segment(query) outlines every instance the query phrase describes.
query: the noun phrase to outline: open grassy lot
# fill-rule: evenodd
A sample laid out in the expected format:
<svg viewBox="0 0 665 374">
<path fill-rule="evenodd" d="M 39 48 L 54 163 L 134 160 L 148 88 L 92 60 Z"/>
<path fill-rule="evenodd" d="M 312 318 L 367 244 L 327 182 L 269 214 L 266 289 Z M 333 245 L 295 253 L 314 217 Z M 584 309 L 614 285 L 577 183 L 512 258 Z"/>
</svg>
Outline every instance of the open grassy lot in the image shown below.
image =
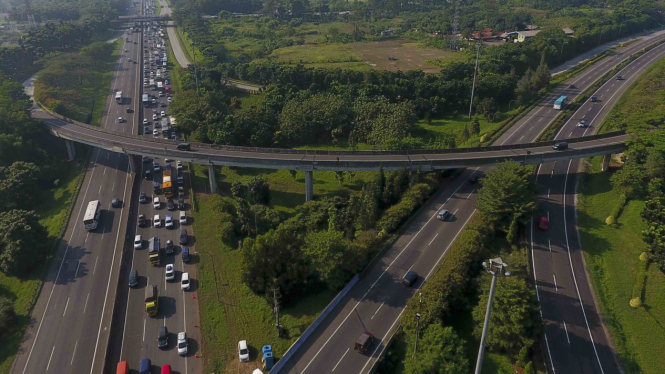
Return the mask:
<svg viewBox="0 0 665 374">
<path fill-rule="evenodd" d="M 194 229 L 197 239 L 196 250 L 201 258 L 198 267 L 199 285 L 199 300 L 203 338 L 204 356 L 204 373 L 249 373 L 260 365 L 259 351 L 264 344 L 272 344 L 277 357 L 281 356 L 310 324 L 336 294 L 329 292 L 325 292 L 303 299 L 296 305 L 282 307 L 280 311 L 280 322 L 287 332 L 287 337 L 279 338 L 274 327 L 275 320 L 272 308 L 263 297 L 253 294 L 241 280 L 242 268 L 242 253 L 240 249 L 231 249 L 221 241 L 219 230 L 220 212 L 215 209 L 224 197 L 205 193 L 209 189 L 208 179 L 204 172 L 205 168 L 195 164 L 191 169 L 192 182 L 195 193 L 195 208 L 192 212 Z M 238 364 L 236 342 L 246 338 L 250 347 L 250 364 Z"/>
<path fill-rule="evenodd" d="M 304 64 L 305 66 L 335 68 L 368 69 L 395 71 L 422 70 L 427 73 L 438 73 L 440 69 L 428 61 L 442 59 L 454 59 L 463 58 L 464 54 L 454 53 L 438 49 L 425 47 L 419 43 L 407 40 L 398 40 L 396 41 L 375 41 L 341 44 L 311 44 L 299 45 L 275 49 L 267 59 L 287 64 Z M 395 60 L 390 60 L 388 56 L 393 56 Z"/>
<path fill-rule="evenodd" d="M 161 5 L 159 1 L 160 0 L 155 0 L 156 7 L 155 12 L 157 15 L 161 14 Z"/>
<path fill-rule="evenodd" d="M 16 316 L 13 333 L 9 334 L 0 346 L 0 374 L 5 374 L 9 373 L 23 336 L 24 331 L 28 324 L 30 317 L 30 307 L 35 291 L 41 285 L 44 268 L 49 266 L 48 260 L 30 273 L 18 278 L 0 273 L 0 294 L 9 298 L 14 301 Z M 39 208 L 36 212 L 40 215 L 40 223 L 47 228 L 50 240 L 49 249 L 54 248 L 62 226 L 67 224 L 67 212 L 73 200 L 82 176 L 82 170 L 83 164 L 79 165 L 73 163 L 63 162 L 59 164 L 61 177 L 58 184 L 51 189 L 42 191 Z M 82 148 L 78 148 L 77 151 L 83 152 Z"/>
<path fill-rule="evenodd" d="M 582 245 L 594 288 L 600 304 L 601 311 L 615 343 L 625 369 L 630 373 L 662 373 L 664 369 L 662 358 L 662 348 L 665 344 L 665 275 L 653 265 L 649 267 L 644 295 L 644 307 L 632 308 L 629 304 L 639 264 L 639 255 L 647 248 L 641 237 L 641 231 L 646 228 L 640 214 L 645 202 L 637 200 L 628 203 L 619 217 L 616 225 L 606 225 L 605 220 L 619 200 L 617 195 L 613 192 L 609 181 L 610 173 L 599 172 L 600 158 L 593 158 L 593 167 L 584 177 L 580 184 L 578 214 Z"/>
<path fill-rule="evenodd" d="M 67 117 L 94 125 L 100 125 L 113 74 L 117 66 L 117 62 L 122 46 L 122 39 L 117 39 L 101 58 L 88 59 L 84 62 L 79 58 L 80 54 L 61 54 L 46 62 L 46 66 L 38 75 L 35 85 L 35 99 L 51 109 Z"/>
<path fill-rule="evenodd" d="M 216 174 L 221 194 L 231 196 L 230 189 L 233 183 L 240 182 L 246 185 L 256 176 L 262 176 L 270 186 L 270 207 L 286 213 L 292 213 L 297 206 L 305 202 L 305 174 L 301 171 L 297 172 L 294 178 L 288 170 L 237 168 L 219 167 Z M 347 177 L 341 185 L 337 180 L 334 172 L 315 172 L 314 177 L 314 194 L 318 197 L 341 195 L 347 195 L 361 190 L 365 183 L 373 177 L 374 172 L 357 172 L 352 176 L 347 173 Z"/>
</svg>

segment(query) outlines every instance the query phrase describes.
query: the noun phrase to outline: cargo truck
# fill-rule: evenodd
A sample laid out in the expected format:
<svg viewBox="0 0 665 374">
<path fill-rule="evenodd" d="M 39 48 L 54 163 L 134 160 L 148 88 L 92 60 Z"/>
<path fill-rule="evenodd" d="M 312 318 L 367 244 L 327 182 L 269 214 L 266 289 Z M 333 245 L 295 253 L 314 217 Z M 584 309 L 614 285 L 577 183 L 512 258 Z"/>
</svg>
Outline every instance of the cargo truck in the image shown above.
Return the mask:
<svg viewBox="0 0 665 374">
<path fill-rule="evenodd" d="M 159 266 L 161 261 L 161 258 L 160 253 L 161 255 L 160 241 L 158 237 L 154 237 L 150 239 L 149 244 L 149 259 L 151 266 Z"/>
<path fill-rule="evenodd" d="M 162 182 L 162 187 L 164 194 L 167 198 L 169 198 L 173 197 L 173 192 L 172 181 L 171 170 L 165 170 L 163 171 Z"/>
<path fill-rule="evenodd" d="M 158 304 L 159 304 L 157 285 L 147 285 L 145 292 L 145 303 L 146 313 L 151 317 L 157 315 L 158 309 Z"/>
</svg>

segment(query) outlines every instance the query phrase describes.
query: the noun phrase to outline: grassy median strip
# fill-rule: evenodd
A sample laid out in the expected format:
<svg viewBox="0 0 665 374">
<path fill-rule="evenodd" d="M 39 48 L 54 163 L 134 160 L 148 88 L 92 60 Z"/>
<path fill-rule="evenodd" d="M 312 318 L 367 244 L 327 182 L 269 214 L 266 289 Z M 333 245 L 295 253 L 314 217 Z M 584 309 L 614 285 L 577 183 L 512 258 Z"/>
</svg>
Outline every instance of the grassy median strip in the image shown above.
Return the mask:
<svg viewBox="0 0 665 374">
<path fill-rule="evenodd" d="M 7 334 L 0 347 L 0 374 L 6 374 L 10 372 L 15 357 L 21 344 L 25 330 L 29 324 L 32 308 L 41 288 L 42 282 L 50 263 L 51 252 L 49 256 L 49 261 L 44 261 L 43 265 L 37 267 L 30 273 L 22 277 L 8 276 L 0 272 L 0 294 L 8 297 L 14 302 L 16 315 L 12 332 Z M 85 174 L 83 170 L 85 163 L 78 164 L 64 162 L 58 163 L 60 178 L 57 185 L 50 189 L 42 191 L 40 208 L 35 212 L 40 216 L 40 223 L 46 227 L 51 242 L 49 247 L 54 250 L 63 235 L 69 221 L 69 217 Z M 78 154 L 87 155 L 84 147 L 77 147 Z M 86 159 L 85 155 L 82 159 Z"/>
</svg>

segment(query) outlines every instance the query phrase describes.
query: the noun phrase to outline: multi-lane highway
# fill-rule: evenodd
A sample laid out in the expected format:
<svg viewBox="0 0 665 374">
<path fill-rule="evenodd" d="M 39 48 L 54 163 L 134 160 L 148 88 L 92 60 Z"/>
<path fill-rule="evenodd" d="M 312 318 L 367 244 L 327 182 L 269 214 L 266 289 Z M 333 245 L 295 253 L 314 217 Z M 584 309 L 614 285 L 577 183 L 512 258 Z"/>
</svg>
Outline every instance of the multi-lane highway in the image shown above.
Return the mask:
<svg viewBox="0 0 665 374">
<path fill-rule="evenodd" d="M 466 223 L 475 212 L 475 191 L 479 186 L 467 183 L 471 175 L 483 171 L 469 169 L 456 178 L 417 215 L 403 234 L 362 280 L 358 282 L 329 315 L 282 371 L 301 374 L 330 372 L 351 373 L 367 373 L 385 347 L 384 343 L 403 311 L 407 301 L 435 268 Z M 583 267 L 577 263 L 573 274 L 568 264 L 567 297 L 552 298 L 544 293 L 556 294 L 550 273 L 554 266 L 565 277 L 564 263 L 574 264 L 582 260 L 579 252 L 572 253 L 574 245 L 558 236 L 556 242 L 560 244 L 556 264 L 540 259 L 535 260 L 536 276 L 546 329 L 548 346 L 549 370 L 570 373 L 607 373 L 616 371 L 615 359 L 592 298 L 592 291 L 586 282 Z M 572 100 L 583 90 L 631 54 L 664 37 L 661 32 L 650 38 L 634 43 L 613 56 L 603 60 L 571 80 L 565 87 L 558 89 L 504 134 L 495 144 L 521 143 L 534 141 L 559 112 L 552 108 L 553 100 L 564 94 Z M 600 101 L 590 112 L 586 103 L 564 127 L 559 134 L 559 138 L 568 137 L 585 107 L 589 117 L 597 110 L 606 111 L 627 85 L 625 81 L 612 80 L 597 95 Z M 563 217 L 563 208 L 559 205 L 542 205 L 543 211 L 550 211 L 551 229 L 534 240 L 534 257 L 549 256 L 540 245 L 566 226 L 553 214 L 558 209 L 557 215 Z M 665 45 L 656 48 L 637 59 L 619 73 L 627 78 L 640 71 L 665 53 Z M 362 331 L 370 330 L 378 339 L 366 355 L 353 351 L 353 344 Z M 416 271 L 420 277 L 414 288 L 405 288 L 400 280 L 408 270 Z M 435 214 L 442 207 L 452 212 L 452 218 L 445 222 L 436 219 Z M 574 329 L 556 317 L 564 308 Z M 568 213 L 567 225 L 574 225 L 574 214 Z M 546 166 L 541 171 L 539 182 L 544 183 L 542 174 Z M 572 259 L 562 260 L 569 252 Z M 573 204 L 568 197 L 565 204 Z M 574 345 L 568 344 L 569 338 Z"/>
<path fill-rule="evenodd" d="M 104 363 L 120 262 L 128 218 L 128 201 L 131 193 L 132 177 L 128 170 L 129 166 L 125 155 L 93 148 L 90 155 L 80 155 L 87 168 L 81 191 L 77 198 L 69 224 L 44 282 L 44 286 L 34 309 L 31 322 L 12 369 L 14 374 L 45 373 L 99 373 Z M 112 88 L 132 92 L 135 86 L 133 75 L 138 68 L 125 63 L 128 56 L 140 56 L 138 46 L 125 42 L 123 37 L 121 55 L 117 63 L 112 82 Z M 127 116 L 123 108 L 116 107 L 113 95 L 109 94 L 101 126 L 118 131 L 125 131 L 134 124 L 133 116 Z M 101 200 L 102 211 L 98 229 L 86 232 L 82 222 L 88 202 L 93 200 Z M 111 207 L 111 201 L 115 198 L 121 199 L 121 207 Z M 118 123 L 117 118 L 123 116 L 128 122 Z"/>
<path fill-rule="evenodd" d="M 195 287 L 187 294 L 180 292 L 179 278 L 183 266 L 175 261 L 177 270 L 176 283 L 165 286 L 164 281 L 163 266 L 148 270 L 147 255 L 134 258 L 133 253 L 124 243 L 135 235 L 138 188 L 143 188 L 152 182 L 142 182 L 140 176 L 130 173 L 127 155 L 93 147 L 90 155 L 78 155 L 88 163 L 85 177 L 63 240 L 58 248 L 32 316 L 32 320 L 13 366 L 12 373 L 103 373 L 105 361 L 112 363 L 106 368 L 113 367 L 121 359 L 129 361 L 130 368 L 137 368 L 141 358 L 153 359 L 153 371 L 157 372 L 162 365 L 169 364 L 179 373 L 197 373 L 201 370 L 194 360 L 188 366 L 187 359 L 198 351 L 198 333 L 190 334 L 190 355 L 181 358 L 177 353 L 175 337 L 171 336 L 169 347 L 163 351 L 156 350 L 156 328 L 151 325 L 158 320 L 160 325 L 166 324 L 175 333 L 187 330 L 186 324 L 194 325 L 198 319 L 197 304 L 189 295 L 196 291 Z M 144 110 L 141 104 L 142 33 L 129 30 L 121 36 L 121 52 L 115 67 L 100 126 L 105 129 L 126 134 L 143 134 L 143 115 L 152 118 L 152 111 L 168 111 L 166 97 L 160 98 L 156 107 Z M 160 285 L 161 304 L 158 318 L 150 320 L 148 341 L 144 340 L 141 326 L 146 318 L 143 303 L 143 288 L 152 270 L 156 285 Z M 82 222 L 88 202 L 100 199 L 102 208 L 99 227 L 92 231 L 86 231 Z M 141 268 L 139 287 L 127 296 L 128 268 Z M 124 307 L 119 308 L 128 323 L 112 324 L 112 316 L 116 300 L 124 301 Z M 144 13 L 142 2 L 138 7 L 129 9 L 138 14 Z M 115 198 L 120 199 L 121 205 L 115 209 L 110 203 Z M 118 104 L 114 95 L 122 90 L 122 100 Z M 165 243 L 167 235 L 173 239 L 177 233 L 162 234 Z M 195 280 L 195 269 L 191 266 L 190 272 Z M 140 304 L 134 301 L 140 292 Z M 107 351 L 110 340 L 113 348 Z"/>
<path fill-rule="evenodd" d="M 530 233 L 531 237 L 533 268 L 545 329 L 545 346 L 550 373 L 619 373 L 620 371 L 595 305 L 591 286 L 586 273 L 577 230 L 577 221 L 575 211 L 575 190 L 579 160 L 570 160 L 565 162 L 542 164 L 538 171 L 540 215 L 549 217 L 550 224 L 548 231 L 540 231 L 534 224 Z M 598 100 L 594 102 L 589 100 L 581 106 L 555 137 L 559 139 L 587 135 L 595 132 L 607 114 L 630 84 L 654 62 L 665 56 L 665 46 L 659 46 L 643 58 L 636 60 L 618 73 L 624 80 L 613 79 L 607 82 L 594 93 Z M 584 127 L 577 125 L 583 120 L 587 123 Z"/>
<path fill-rule="evenodd" d="M 169 211 L 164 193 L 153 194 L 153 181 L 162 184 L 162 174 L 167 162 L 163 158 L 138 161 L 137 180 L 133 198 L 136 203 L 140 193 L 144 191 L 148 198 L 147 203 L 134 205 L 132 210 L 131 235 L 142 235 L 142 248 L 128 251 L 128 255 L 123 261 L 123 271 L 128 274 L 132 268 L 139 274 L 138 285 L 132 288 L 128 287 L 128 278 L 120 279 L 118 305 L 116 311 L 118 320 L 111 338 L 112 344 L 109 349 L 109 362 L 129 361 L 130 367 L 136 368 L 140 360 L 148 358 L 155 370 L 167 364 L 171 365 L 173 371 L 184 374 L 201 372 L 201 361 L 195 357 L 201 354 L 199 346 L 200 334 L 198 327 L 198 300 L 195 296 L 197 288 L 195 263 L 199 260 L 195 250 L 191 221 L 189 196 L 185 193 L 178 193 L 177 176 L 186 176 L 186 166 L 181 170 L 177 170 L 175 162 L 172 163 L 174 194 L 174 204 L 181 198 L 186 207 Z M 145 137 L 162 136 L 159 132 L 165 129 L 157 124 L 163 118 L 162 111 L 168 116 L 168 96 L 160 94 L 144 84 L 141 93 L 154 94 L 155 104 L 140 108 L 141 118 L 140 134 Z M 159 51 L 160 59 L 165 52 L 164 37 L 159 35 L 161 25 L 145 25 L 142 40 L 144 55 L 139 64 L 148 71 L 156 71 L 160 66 L 154 60 L 158 57 L 150 52 Z M 159 311 L 156 316 L 150 317 L 146 314 L 144 299 L 146 285 L 156 285 L 159 293 Z M 154 237 L 160 238 L 162 251 L 160 265 L 151 267 L 148 256 L 148 241 Z M 191 259 L 189 263 L 183 262 L 179 236 L 181 228 L 187 230 Z M 178 356 L 176 340 L 178 332 L 186 332 L 188 337 L 188 354 L 183 357 Z M 169 346 L 165 349 L 157 347 L 157 333 L 160 326 L 166 326 L 169 333 Z M 180 289 L 180 278 L 185 271 L 190 274 L 191 288 L 187 292 Z M 165 281 L 165 266 L 172 263 L 175 268 L 175 281 Z M 166 215 L 173 215 L 174 228 L 168 229 L 163 226 Z M 172 240 L 175 247 L 173 254 L 165 254 L 164 250 L 167 240 Z M 155 4 L 151 2 L 145 4 L 146 15 L 154 14 Z M 145 216 L 148 224 L 144 227 L 138 227 L 138 215 Z M 180 210 L 188 216 L 188 223 L 180 225 Z M 155 227 L 154 214 L 160 215 L 161 227 Z M 153 200 L 156 196 L 160 201 L 159 209 L 154 207 Z M 152 171 L 150 179 L 144 178 L 146 170 Z M 159 163 L 159 171 L 155 171 L 153 162 Z M 184 191 L 189 191 L 187 183 L 182 186 Z M 142 118 L 146 118 L 148 123 L 144 127 Z M 151 133 L 157 129 L 157 136 Z"/>
</svg>

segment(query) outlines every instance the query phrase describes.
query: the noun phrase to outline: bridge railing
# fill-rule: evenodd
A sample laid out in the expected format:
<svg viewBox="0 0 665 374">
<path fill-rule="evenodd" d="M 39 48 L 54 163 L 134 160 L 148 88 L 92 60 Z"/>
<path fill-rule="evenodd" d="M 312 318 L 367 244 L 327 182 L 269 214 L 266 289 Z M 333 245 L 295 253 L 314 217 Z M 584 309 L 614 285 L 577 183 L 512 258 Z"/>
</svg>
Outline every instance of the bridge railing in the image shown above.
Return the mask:
<svg viewBox="0 0 665 374">
<path fill-rule="evenodd" d="M 264 153 L 277 154 L 322 155 L 342 156 L 351 155 L 379 156 L 384 155 L 398 155 L 447 154 L 500 151 L 505 150 L 537 148 L 554 144 L 562 140 L 552 140 L 541 142 L 495 146 L 441 149 L 384 150 L 343 151 L 327 150 L 304 150 L 277 148 L 250 147 L 199 143 L 191 143 L 192 148 L 203 149 L 210 149 L 237 152 Z M 128 134 L 82 123 L 52 112 L 40 105 L 43 109 L 55 117 L 92 131 L 110 134 L 121 137 L 168 146 L 172 146 L 180 142 L 172 140 Z M 626 134 L 624 130 L 576 138 L 564 139 L 569 143 L 575 143 L 609 138 Z"/>
</svg>

